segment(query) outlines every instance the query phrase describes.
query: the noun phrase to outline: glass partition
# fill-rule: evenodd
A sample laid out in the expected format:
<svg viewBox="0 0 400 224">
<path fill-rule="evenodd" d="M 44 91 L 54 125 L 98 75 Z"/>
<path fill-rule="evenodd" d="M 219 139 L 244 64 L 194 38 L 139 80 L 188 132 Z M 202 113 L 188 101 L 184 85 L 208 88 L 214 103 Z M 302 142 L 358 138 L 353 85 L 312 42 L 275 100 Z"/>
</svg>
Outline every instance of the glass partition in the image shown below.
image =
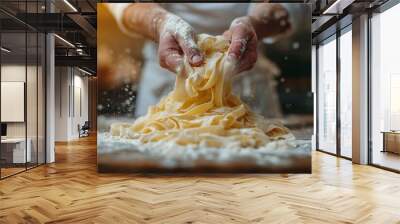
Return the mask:
<svg viewBox="0 0 400 224">
<path fill-rule="evenodd" d="M 37 166 L 37 165 L 45 163 L 45 61 L 46 56 L 45 47 L 45 35 L 36 29 L 13 17 L 12 13 L 8 15 L 0 11 L 0 45 L 1 49 L 0 66 L 0 79 L 1 83 L 0 88 L 1 133 L 0 156 L 0 179 L 4 178 Z M 16 9 L 15 13 L 22 15 L 26 12 L 31 13 L 38 13 L 43 11 L 43 1 L 30 1 L 27 6 L 27 1 L 0 2 L 0 7 L 7 7 L 7 9 Z"/>
<path fill-rule="evenodd" d="M 26 109 L 27 111 L 27 141 L 29 145 L 31 153 L 31 161 L 27 165 L 28 168 L 34 167 L 39 164 L 39 157 L 42 157 L 39 154 L 39 108 L 41 104 L 39 104 L 39 78 L 41 70 L 41 59 L 40 54 L 44 53 L 41 49 L 42 42 L 44 41 L 39 38 L 44 38 L 37 30 L 28 28 L 27 31 L 27 95 L 26 103 L 27 105 Z M 38 2 L 40 1 L 32 1 L 27 3 L 27 7 L 26 12 L 31 13 L 38 13 L 42 12 L 42 7 L 43 5 Z M 34 16 L 32 20 L 38 20 L 38 16 Z M 40 21 L 35 21 L 36 24 Z"/>
<path fill-rule="evenodd" d="M 26 32 L 12 32 L 6 33 L 2 32 L 1 37 L 2 54 L 1 61 L 1 104 L 0 108 L 1 112 L 2 136 L 1 143 L 1 162 L 2 160 L 1 172 L 2 178 L 26 170 L 26 162 L 31 162 L 31 151 L 27 142 L 26 109 L 26 87 L 27 68 L 26 64 L 27 58 L 26 40 L 27 42 Z"/>
<path fill-rule="evenodd" d="M 351 26 L 350 26 L 344 30 L 340 37 L 340 77 L 340 155 L 349 158 L 353 157 L 352 156 L 352 35 Z"/>
<path fill-rule="evenodd" d="M 38 36 L 36 32 L 28 32 L 27 35 L 27 77 L 26 86 L 27 92 L 26 97 L 27 125 L 27 144 L 28 142 L 27 150 L 31 151 L 30 156 L 30 160 L 27 164 L 27 168 L 33 167 L 37 165 L 37 159 L 38 155 L 37 151 L 38 147 L 37 135 L 38 119 L 37 121 L 38 113 L 38 106 L 37 108 L 38 102 L 37 103 L 38 93 L 37 83 L 38 76 L 38 68 L 37 64 L 38 60 L 38 50 L 37 48 Z"/>
<path fill-rule="evenodd" d="M 333 36 L 325 42 L 319 45 L 317 54 L 319 55 L 317 60 L 318 64 L 318 101 L 317 105 L 318 109 L 318 149 L 327 152 L 336 154 L 336 134 L 337 130 L 336 119 L 336 98 L 337 94 L 336 87 L 337 72 L 336 65 L 336 36 Z"/>
</svg>

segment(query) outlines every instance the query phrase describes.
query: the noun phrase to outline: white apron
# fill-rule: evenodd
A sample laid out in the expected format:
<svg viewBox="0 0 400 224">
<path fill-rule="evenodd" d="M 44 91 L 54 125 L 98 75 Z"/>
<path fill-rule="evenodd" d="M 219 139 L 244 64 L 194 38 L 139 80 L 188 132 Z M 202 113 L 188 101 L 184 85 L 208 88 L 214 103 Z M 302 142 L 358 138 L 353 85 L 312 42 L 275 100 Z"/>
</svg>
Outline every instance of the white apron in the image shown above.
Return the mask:
<svg viewBox="0 0 400 224">
<path fill-rule="evenodd" d="M 240 96 L 255 111 L 268 118 L 278 118 L 282 116 L 281 108 L 276 88 L 275 76 L 280 75 L 280 70 L 275 64 L 270 61 L 259 51 L 258 60 L 252 69 L 235 78 L 234 83 L 234 92 Z M 231 23 L 235 18 L 247 15 L 250 7 L 254 7 L 254 4 L 244 3 L 172 3 L 168 4 L 160 4 L 169 11 L 179 16 L 189 23 L 194 28 L 197 33 L 205 33 L 213 35 L 221 35 L 224 31 L 228 29 Z M 157 104 L 161 97 L 169 93 L 173 88 L 175 79 L 175 75 L 167 70 L 160 67 L 158 60 L 157 47 L 155 43 L 148 41 L 145 46 L 143 51 L 145 59 L 141 77 L 138 88 L 135 116 L 141 116 L 146 114 L 149 106 Z"/>
</svg>

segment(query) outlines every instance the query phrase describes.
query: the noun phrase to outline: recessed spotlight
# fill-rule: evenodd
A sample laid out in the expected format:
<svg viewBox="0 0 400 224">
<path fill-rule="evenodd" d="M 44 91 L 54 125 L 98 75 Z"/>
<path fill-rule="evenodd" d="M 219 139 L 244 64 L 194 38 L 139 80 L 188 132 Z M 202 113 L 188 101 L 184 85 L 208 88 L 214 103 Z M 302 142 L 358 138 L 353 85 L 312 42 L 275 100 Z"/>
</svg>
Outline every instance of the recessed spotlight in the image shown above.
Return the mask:
<svg viewBox="0 0 400 224">
<path fill-rule="evenodd" d="M 67 4 L 74 12 L 78 12 L 78 10 L 67 0 L 63 0 L 65 4 Z"/>
<path fill-rule="evenodd" d="M 74 45 L 70 42 L 60 36 L 56 34 L 53 35 L 63 42 L 73 48 L 75 48 L 75 45 Z"/>
<path fill-rule="evenodd" d="M 79 70 L 85 74 L 88 74 L 86 75 L 92 76 L 93 74 L 85 70 L 78 67 L 78 71 Z"/>
<path fill-rule="evenodd" d="M 1 47 L 1 49 L 0 47 L 1 51 L 8 53 L 9 53 L 12 51 L 4 47 Z"/>
<path fill-rule="evenodd" d="M 352 4 L 355 0 L 337 0 L 331 4 L 322 14 L 326 15 L 327 14 L 341 14 L 343 13 L 343 9 L 347 8 L 348 6 Z"/>
</svg>

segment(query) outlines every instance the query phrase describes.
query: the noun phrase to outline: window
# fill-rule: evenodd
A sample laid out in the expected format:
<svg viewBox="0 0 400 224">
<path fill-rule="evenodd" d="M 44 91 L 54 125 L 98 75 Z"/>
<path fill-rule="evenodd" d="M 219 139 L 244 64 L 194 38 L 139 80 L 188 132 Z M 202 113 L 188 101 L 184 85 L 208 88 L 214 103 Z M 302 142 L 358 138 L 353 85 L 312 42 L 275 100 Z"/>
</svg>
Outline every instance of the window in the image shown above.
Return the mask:
<svg viewBox="0 0 400 224">
<path fill-rule="evenodd" d="M 318 67 L 318 101 L 317 105 L 318 109 L 318 149 L 324 151 L 332 153 L 336 153 L 336 134 L 337 130 L 336 119 L 336 97 L 337 93 L 336 88 L 336 78 L 337 74 L 336 63 L 336 36 L 332 36 L 327 42 L 320 45 L 318 49 L 318 61 L 317 59 Z"/>
<path fill-rule="evenodd" d="M 372 163 L 376 165 L 382 166 L 400 171 L 400 105 L 399 101 L 400 89 L 400 66 L 398 52 L 400 52 L 400 45 L 397 43 L 400 38 L 400 30 L 392 27 L 397 27 L 400 20 L 400 4 L 399 4 L 381 13 L 373 15 L 371 19 L 371 61 L 371 90 L 370 107 L 371 131 L 370 129 L 372 143 L 371 154 Z"/>
<path fill-rule="evenodd" d="M 345 157 L 352 158 L 352 37 L 351 26 L 344 30 L 342 35 L 340 37 L 340 102 L 340 154 Z"/>
</svg>

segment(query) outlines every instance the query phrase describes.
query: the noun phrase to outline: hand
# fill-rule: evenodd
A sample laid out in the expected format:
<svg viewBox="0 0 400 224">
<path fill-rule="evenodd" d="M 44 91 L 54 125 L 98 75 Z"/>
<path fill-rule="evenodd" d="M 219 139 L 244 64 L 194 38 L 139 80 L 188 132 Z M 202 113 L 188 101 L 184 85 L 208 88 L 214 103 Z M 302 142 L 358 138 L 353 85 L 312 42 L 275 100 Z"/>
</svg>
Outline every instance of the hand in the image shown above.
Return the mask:
<svg viewBox="0 0 400 224">
<path fill-rule="evenodd" d="M 254 65 L 257 60 L 257 36 L 249 17 L 241 17 L 234 20 L 230 26 L 229 30 L 225 31 L 223 35 L 226 39 L 230 41 L 230 46 L 228 52 L 228 60 L 232 61 L 236 65 L 235 69 L 235 73 L 239 73 L 243 71 L 250 70 Z"/>
<path fill-rule="evenodd" d="M 160 66 L 169 70 L 175 73 L 179 72 L 183 64 L 183 57 L 187 57 L 189 63 L 193 66 L 199 66 L 203 64 L 204 58 L 200 52 L 195 40 L 195 33 L 192 27 L 186 22 L 182 19 L 172 14 L 168 14 L 165 18 L 160 27 L 159 34 L 159 47 L 158 51 L 159 59 Z"/>
</svg>

